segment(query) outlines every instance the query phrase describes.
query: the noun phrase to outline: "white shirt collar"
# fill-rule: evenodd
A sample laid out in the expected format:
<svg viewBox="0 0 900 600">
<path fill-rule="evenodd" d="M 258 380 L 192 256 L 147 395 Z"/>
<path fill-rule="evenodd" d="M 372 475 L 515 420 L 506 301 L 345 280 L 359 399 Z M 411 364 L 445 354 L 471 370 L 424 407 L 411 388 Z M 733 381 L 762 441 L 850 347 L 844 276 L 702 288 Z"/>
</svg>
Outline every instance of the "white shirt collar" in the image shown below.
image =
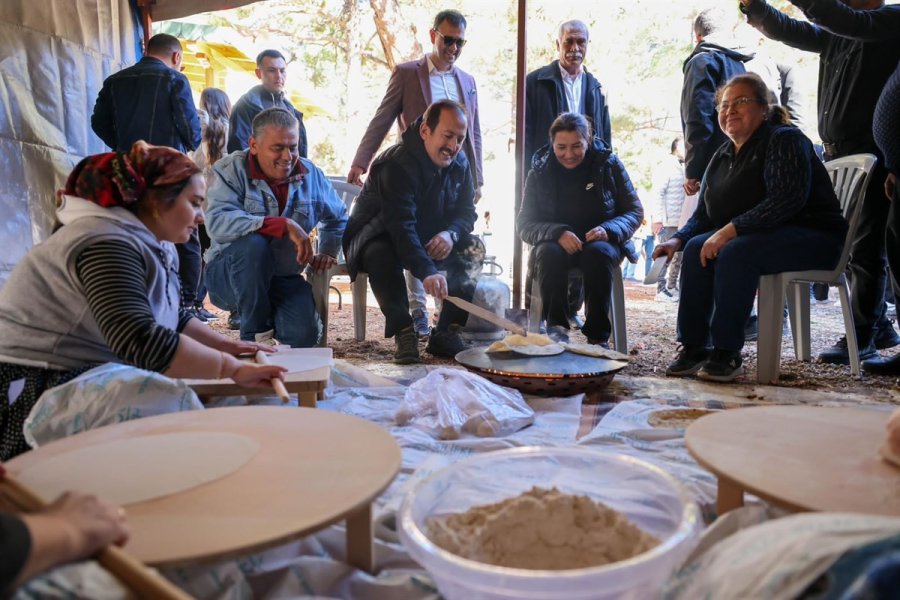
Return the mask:
<svg viewBox="0 0 900 600">
<path fill-rule="evenodd" d="M 455 66 L 451 66 L 449 70 L 445 71 L 439 71 L 436 67 L 431 58 L 430 54 L 425 56 L 427 61 L 429 74 L 449 75 L 453 73 Z"/>
<path fill-rule="evenodd" d="M 577 74 L 573 75 L 569 74 L 563 66 L 559 63 L 558 65 L 563 81 L 576 82 L 583 75 L 584 71 L 583 65 Z"/>
</svg>

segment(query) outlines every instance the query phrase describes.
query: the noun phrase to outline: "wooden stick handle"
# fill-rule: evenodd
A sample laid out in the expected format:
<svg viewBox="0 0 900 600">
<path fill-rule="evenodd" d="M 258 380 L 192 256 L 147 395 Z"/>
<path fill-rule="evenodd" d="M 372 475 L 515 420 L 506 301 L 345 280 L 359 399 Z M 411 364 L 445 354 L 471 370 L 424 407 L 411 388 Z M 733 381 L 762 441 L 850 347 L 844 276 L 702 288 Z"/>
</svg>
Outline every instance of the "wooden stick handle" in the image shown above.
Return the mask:
<svg viewBox="0 0 900 600">
<path fill-rule="evenodd" d="M 110 545 L 103 549 L 94 557 L 101 566 L 113 575 L 140 598 L 170 600 L 190 600 L 191 597 L 160 575 L 150 571 L 146 566 L 116 546 Z M 44 509 L 47 505 L 45 501 L 29 488 L 11 477 L 7 474 L 0 482 L 0 493 L 19 509 L 25 512 L 34 512 Z"/>
<path fill-rule="evenodd" d="M 279 378 L 273 377 L 270 381 L 276 393 L 283 403 L 287 403 L 290 402 L 290 395 L 287 390 L 283 381 Z M 256 354 L 255 359 L 257 363 L 267 365 L 271 364 L 266 353 L 260 350 Z"/>
</svg>

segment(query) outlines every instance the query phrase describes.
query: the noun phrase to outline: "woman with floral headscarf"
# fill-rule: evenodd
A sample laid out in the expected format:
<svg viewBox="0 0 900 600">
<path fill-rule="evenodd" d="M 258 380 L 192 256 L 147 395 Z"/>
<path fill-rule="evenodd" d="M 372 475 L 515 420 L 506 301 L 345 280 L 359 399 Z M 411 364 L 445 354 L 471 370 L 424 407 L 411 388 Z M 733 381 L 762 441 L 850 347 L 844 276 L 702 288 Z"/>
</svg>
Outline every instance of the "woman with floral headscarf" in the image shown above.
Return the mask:
<svg viewBox="0 0 900 600">
<path fill-rule="evenodd" d="M 0 292 L 0 461 L 27 450 L 22 424 L 44 390 L 61 384 L 98 365 L 111 362 L 127 364 L 173 377 L 228 378 L 245 387 L 263 387 L 285 370 L 280 367 L 249 364 L 238 360 L 236 355 L 261 349 L 255 343 L 232 340 L 216 333 L 180 308 L 180 292 L 174 243 L 183 243 L 204 219 L 201 206 L 207 189 L 200 169 L 190 158 L 171 148 L 150 146 L 139 140 L 128 153 L 109 153 L 87 157 L 75 167 L 62 191 L 57 216 L 63 226 L 21 260 Z"/>
</svg>

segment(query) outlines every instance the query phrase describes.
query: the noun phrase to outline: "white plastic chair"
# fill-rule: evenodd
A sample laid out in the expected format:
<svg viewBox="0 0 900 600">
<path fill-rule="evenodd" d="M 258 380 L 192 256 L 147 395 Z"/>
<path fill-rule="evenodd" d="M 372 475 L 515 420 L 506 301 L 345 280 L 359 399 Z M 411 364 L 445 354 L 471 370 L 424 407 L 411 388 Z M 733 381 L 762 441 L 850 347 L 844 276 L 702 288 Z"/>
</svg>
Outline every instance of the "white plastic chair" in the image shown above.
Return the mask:
<svg viewBox="0 0 900 600">
<path fill-rule="evenodd" d="M 819 270 L 788 272 L 762 276 L 759 283 L 758 310 L 759 321 L 757 379 L 759 383 L 769 383 L 779 380 L 782 338 L 783 304 L 787 297 L 795 355 L 798 360 L 811 361 L 809 287 L 811 283 L 828 283 L 839 290 L 852 376 L 858 377 L 860 373 L 859 353 L 847 278 L 845 274 L 851 246 L 857 230 L 861 207 L 877 158 L 871 154 L 859 154 L 836 159 L 825 164 L 831 178 L 843 212 L 849 225 L 841 256 L 835 269 L 829 271 Z"/>
<path fill-rule="evenodd" d="M 627 337 L 625 319 L 624 280 L 621 265 L 613 274 L 612 282 L 610 310 L 610 319 L 612 326 L 612 332 L 615 350 L 624 354 L 628 353 Z M 542 321 L 542 313 L 543 303 L 537 277 L 532 280 L 531 295 L 531 300 L 529 312 L 529 332 L 538 332 Z M 569 277 L 582 277 L 582 271 L 578 268 L 571 268 L 569 272 Z"/>
<path fill-rule="evenodd" d="M 323 325 L 323 331 L 319 346 L 327 346 L 327 342 L 329 314 L 329 292 L 331 278 L 335 276 L 345 276 L 349 275 L 342 251 L 338 257 L 338 263 L 325 273 L 316 273 L 311 270 L 307 270 L 307 278 L 312 288 L 314 303 Z M 355 281 L 351 283 L 352 305 L 355 339 L 362 342 L 365 338 L 367 279 L 366 273 L 358 273 Z M 342 177 L 328 177 L 337 193 L 342 199 L 349 213 L 356 198 L 361 191 L 361 187 L 346 182 Z"/>
</svg>

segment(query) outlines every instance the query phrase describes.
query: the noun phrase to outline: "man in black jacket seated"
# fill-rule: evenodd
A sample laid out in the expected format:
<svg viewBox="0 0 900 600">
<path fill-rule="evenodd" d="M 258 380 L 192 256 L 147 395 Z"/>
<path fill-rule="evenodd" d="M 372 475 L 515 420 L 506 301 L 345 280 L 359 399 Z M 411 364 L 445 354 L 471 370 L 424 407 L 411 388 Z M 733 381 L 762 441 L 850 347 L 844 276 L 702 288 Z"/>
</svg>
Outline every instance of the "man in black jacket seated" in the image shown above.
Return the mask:
<svg viewBox="0 0 900 600">
<path fill-rule="evenodd" d="M 427 293 L 440 300 L 451 294 L 470 301 L 474 294 L 478 269 L 473 266 L 473 246 L 479 246 L 477 238 L 470 236 L 477 216 L 474 206 L 474 185 L 465 154 L 460 151 L 466 136 L 467 124 L 464 108 L 452 101 L 445 100 L 434 103 L 403 134 L 400 143 L 389 148 L 374 161 L 345 230 L 343 248 L 352 281 L 359 272 L 367 273 L 372 290 L 385 317 L 385 337 L 395 337 L 395 363 L 407 364 L 419 362 L 417 339 L 410 316 L 403 268 L 422 281 Z M 449 303 L 444 303 L 437 326 L 430 337 L 426 351 L 436 356 L 452 357 L 465 347 L 457 329 L 465 324 L 468 314 Z"/>
</svg>

